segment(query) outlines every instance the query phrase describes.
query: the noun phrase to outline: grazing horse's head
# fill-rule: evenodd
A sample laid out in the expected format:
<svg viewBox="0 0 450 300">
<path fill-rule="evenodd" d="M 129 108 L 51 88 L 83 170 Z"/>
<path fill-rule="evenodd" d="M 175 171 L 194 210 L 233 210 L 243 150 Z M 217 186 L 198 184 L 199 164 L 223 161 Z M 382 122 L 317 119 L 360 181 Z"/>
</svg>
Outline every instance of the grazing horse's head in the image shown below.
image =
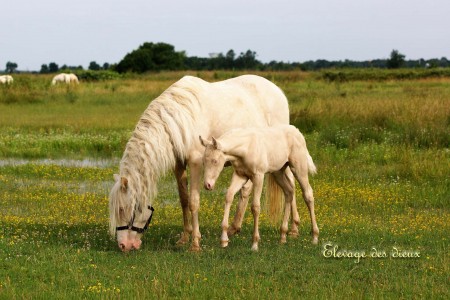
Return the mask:
<svg viewBox="0 0 450 300">
<path fill-rule="evenodd" d="M 205 189 L 209 190 L 213 189 L 216 181 L 224 167 L 226 160 L 225 155 L 222 150 L 220 143 L 216 139 L 212 138 L 212 142 L 205 140 L 200 136 L 201 143 L 205 148 L 203 159 L 204 171 L 204 185 Z"/>
<path fill-rule="evenodd" d="M 136 199 L 137 195 L 136 191 L 131 186 L 127 178 L 114 174 L 115 182 L 110 194 L 110 201 L 109 205 L 110 211 L 110 234 L 113 236 L 117 235 L 117 240 L 119 247 L 124 253 L 134 249 L 139 249 L 141 245 L 141 237 L 147 228 L 151 220 L 153 213 L 153 208 L 149 205 L 143 205 Z"/>
</svg>

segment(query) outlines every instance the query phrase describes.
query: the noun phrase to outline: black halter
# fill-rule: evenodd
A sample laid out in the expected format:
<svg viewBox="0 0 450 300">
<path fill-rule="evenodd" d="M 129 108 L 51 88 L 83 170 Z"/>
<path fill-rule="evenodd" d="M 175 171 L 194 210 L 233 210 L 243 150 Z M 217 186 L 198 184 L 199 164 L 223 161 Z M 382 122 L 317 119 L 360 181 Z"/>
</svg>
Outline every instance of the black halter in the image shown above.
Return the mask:
<svg viewBox="0 0 450 300">
<path fill-rule="evenodd" d="M 141 234 L 145 232 L 147 230 L 150 223 L 151 222 L 154 210 L 154 209 L 152 206 L 148 205 L 147 207 L 151 212 L 151 214 L 144 227 L 142 228 L 140 228 L 133 226 L 135 216 L 134 212 L 132 218 L 129 223 L 128 225 L 116 227 L 116 231 L 127 230 L 131 230 Z"/>
</svg>

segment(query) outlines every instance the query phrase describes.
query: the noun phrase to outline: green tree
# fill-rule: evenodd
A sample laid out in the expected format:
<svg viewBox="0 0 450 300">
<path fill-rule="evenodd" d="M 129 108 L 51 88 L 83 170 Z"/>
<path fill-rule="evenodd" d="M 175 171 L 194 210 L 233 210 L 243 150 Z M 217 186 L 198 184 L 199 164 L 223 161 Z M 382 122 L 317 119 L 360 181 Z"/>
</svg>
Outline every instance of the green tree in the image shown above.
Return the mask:
<svg viewBox="0 0 450 300">
<path fill-rule="evenodd" d="M 248 50 L 244 53 L 241 53 L 237 59 L 235 60 L 235 64 L 236 68 L 241 69 L 257 69 L 261 64 L 261 62 L 256 59 L 257 55 L 255 51 Z"/>
<path fill-rule="evenodd" d="M 387 60 L 387 67 L 390 69 L 395 69 L 399 68 L 403 66 L 405 62 L 405 55 L 401 54 L 398 50 L 392 50 L 391 54 L 390 55 L 390 59 Z"/>
<path fill-rule="evenodd" d="M 235 60 L 235 53 L 233 49 L 231 49 L 226 53 L 225 58 L 225 69 L 232 69 L 234 68 Z"/>
<path fill-rule="evenodd" d="M 51 73 L 55 73 L 59 71 L 59 67 L 56 63 L 52 62 L 50 62 L 48 68 L 49 66 L 49 72 Z"/>
<path fill-rule="evenodd" d="M 6 64 L 6 68 L 5 72 L 8 73 L 14 73 L 16 70 L 18 66 L 17 63 L 12 62 L 8 61 Z"/>
<path fill-rule="evenodd" d="M 47 64 L 42 64 L 41 67 L 40 72 L 41 74 L 45 74 L 49 73 L 49 68 Z"/>
<path fill-rule="evenodd" d="M 95 61 L 91 61 L 93 62 L 90 62 L 88 69 L 90 70 L 97 71 L 101 69 L 101 66 L 97 63 Z"/>
<path fill-rule="evenodd" d="M 176 52 L 173 45 L 162 43 L 150 43 L 146 42 L 137 49 L 127 54 L 117 65 L 115 70 L 121 73 L 126 72 L 133 72 L 142 73 L 148 71 L 175 70 L 183 68 L 183 64 L 185 57 L 185 52 Z"/>
</svg>

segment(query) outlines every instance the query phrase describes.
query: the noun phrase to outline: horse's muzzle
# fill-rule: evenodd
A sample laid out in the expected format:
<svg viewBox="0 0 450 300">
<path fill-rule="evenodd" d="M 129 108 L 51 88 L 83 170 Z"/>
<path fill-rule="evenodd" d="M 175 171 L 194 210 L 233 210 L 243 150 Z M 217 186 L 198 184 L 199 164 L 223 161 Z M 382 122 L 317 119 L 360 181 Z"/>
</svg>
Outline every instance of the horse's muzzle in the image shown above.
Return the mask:
<svg viewBox="0 0 450 300">
<path fill-rule="evenodd" d="M 210 182 L 205 182 L 204 185 L 205 189 L 208 190 L 213 190 L 214 188 L 214 184 L 208 183 Z"/>
</svg>

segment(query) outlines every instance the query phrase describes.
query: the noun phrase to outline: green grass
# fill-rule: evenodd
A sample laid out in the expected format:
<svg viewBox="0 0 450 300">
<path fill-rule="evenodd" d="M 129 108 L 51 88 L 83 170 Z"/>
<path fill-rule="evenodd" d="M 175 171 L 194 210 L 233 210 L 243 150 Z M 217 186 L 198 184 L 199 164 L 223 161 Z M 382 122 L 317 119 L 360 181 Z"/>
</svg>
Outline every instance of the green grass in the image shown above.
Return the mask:
<svg viewBox="0 0 450 300">
<path fill-rule="evenodd" d="M 320 232 L 320 246 L 310 244 L 308 212 L 297 189 L 297 197 L 301 222 L 299 239 L 289 238 L 287 245 L 280 245 L 278 229 L 273 227 L 264 213 L 261 218 L 261 239 L 259 253 L 251 252 L 252 217 L 248 208 L 242 232 L 232 238 L 228 249 L 221 249 L 219 241 L 225 191 L 231 173 L 228 169 L 213 192 L 202 191 L 200 217 L 202 237 L 202 253 L 190 253 L 186 247 L 177 247 L 175 243 L 183 227 L 174 178 L 169 176 L 161 180 L 152 225 L 144 237 L 142 250 L 127 254 L 119 253 L 116 243 L 108 237 L 108 195 L 124 146 L 140 115 L 151 100 L 171 84 L 181 73 L 168 73 L 100 82 L 82 83 L 77 87 L 48 87 L 48 77 L 15 77 L 15 86 L 0 91 L 0 299 L 29 299 L 166 298 L 200 299 L 217 298 L 258 299 L 341 298 L 449 299 L 449 229 L 450 154 L 448 149 L 450 82 L 446 79 L 390 81 L 350 81 L 336 84 L 316 79 L 315 74 L 268 73 L 285 91 L 290 101 L 292 120 L 305 134 L 310 152 L 320 172 L 311 178 L 316 200 L 316 213 Z M 333 258 L 324 253 L 325 243 L 331 243 L 353 255 L 363 252 L 369 257 L 375 250 L 385 258 Z M 395 249 L 420 254 L 418 258 L 396 258 L 392 253 Z M 199 74 L 208 79 L 227 77 L 225 72 Z M 14 96 L 17 101 L 5 101 L 7 93 Z"/>
</svg>

